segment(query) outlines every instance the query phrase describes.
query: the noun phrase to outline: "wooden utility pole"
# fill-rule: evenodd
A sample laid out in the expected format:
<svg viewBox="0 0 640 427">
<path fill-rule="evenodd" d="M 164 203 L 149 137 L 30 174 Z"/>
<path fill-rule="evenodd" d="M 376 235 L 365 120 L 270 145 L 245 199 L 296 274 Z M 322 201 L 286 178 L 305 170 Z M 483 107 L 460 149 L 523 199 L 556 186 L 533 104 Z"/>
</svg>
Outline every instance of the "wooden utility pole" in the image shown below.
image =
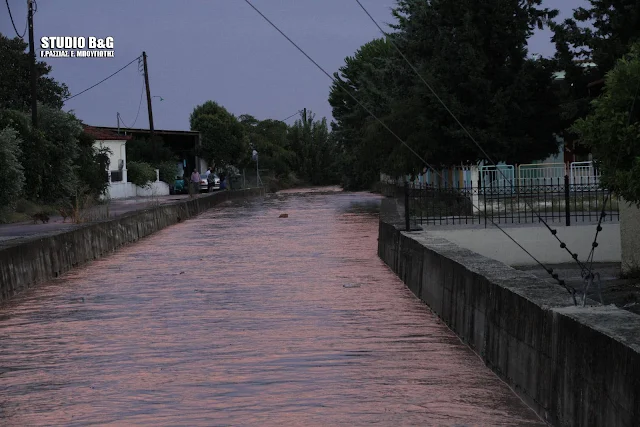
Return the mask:
<svg viewBox="0 0 640 427">
<path fill-rule="evenodd" d="M 303 119 L 304 125 L 306 128 L 307 118 L 307 111 L 305 107 L 303 110 Z"/>
<path fill-rule="evenodd" d="M 31 98 L 32 120 L 32 124 L 34 128 L 37 128 L 37 86 L 36 63 L 36 58 L 34 44 L 33 15 L 33 0 L 28 0 L 28 20 L 29 42 L 29 50 L 31 58 L 30 71 L 30 84 Z"/>
<path fill-rule="evenodd" d="M 149 120 L 150 139 L 152 144 L 154 162 L 156 159 L 156 145 L 154 137 L 154 131 L 153 116 L 150 90 L 149 85 L 148 71 L 147 62 L 147 57 L 146 52 L 143 51 L 143 57 L 144 75 L 146 91 Z"/>
</svg>

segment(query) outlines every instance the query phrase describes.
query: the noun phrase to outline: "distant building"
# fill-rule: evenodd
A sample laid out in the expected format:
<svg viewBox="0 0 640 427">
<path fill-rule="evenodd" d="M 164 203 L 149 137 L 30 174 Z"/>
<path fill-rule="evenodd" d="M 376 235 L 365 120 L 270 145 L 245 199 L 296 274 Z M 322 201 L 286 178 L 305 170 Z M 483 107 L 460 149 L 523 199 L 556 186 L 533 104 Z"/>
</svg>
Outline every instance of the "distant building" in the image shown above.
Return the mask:
<svg viewBox="0 0 640 427">
<path fill-rule="evenodd" d="M 83 125 L 84 131 L 95 139 L 95 146 L 99 148 L 108 148 L 110 151 L 109 155 L 110 163 L 109 170 L 110 178 L 110 182 L 127 182 L 126 155 L 126 142 L 133 137 L 116 133 L 106 129 Z"/>
<path fill-rule="evenodd" d="M 193 169 L 197 169 L 200 173 L 204 173 L 208 167 L 207 162 L 197 156 L 198 147 L 201 145 L 201 137 L 200 132 L 194 131 L 166 130 L 159 130 L 155 129 L 153 134 L 163 140 L 164 145 L 170 148 L 179 160 L 176 163 L 177 168 L 176 172 L 180 177 L 185 170 L 190 174 Z M 140 129 L 109 127 L 104 127 L 94 127 L 97 129 L 111 132 L 134 139 L 150 139 L 150 129 Z"/>
<path fill-rule="evenodd" d="M 105 196 L 112 199 L 120 199 L 125 198 L 169 195 L 169 186 L 165 183 L 159 181 L 158 173 L 156 171 L 156 180 L 147 188 L 138 187 L 134 184 L 128 181 L 127 168 L 126 143 L 134 137 L 131 135 L 120 134 L 108 128 L 83 125 L 83 128 L 86 133 L 95 139 L 95 148 L 108 148 L 110 151 L 109 156 L 110 162 L 108 176 L 109 185 Z"/>
</svg>

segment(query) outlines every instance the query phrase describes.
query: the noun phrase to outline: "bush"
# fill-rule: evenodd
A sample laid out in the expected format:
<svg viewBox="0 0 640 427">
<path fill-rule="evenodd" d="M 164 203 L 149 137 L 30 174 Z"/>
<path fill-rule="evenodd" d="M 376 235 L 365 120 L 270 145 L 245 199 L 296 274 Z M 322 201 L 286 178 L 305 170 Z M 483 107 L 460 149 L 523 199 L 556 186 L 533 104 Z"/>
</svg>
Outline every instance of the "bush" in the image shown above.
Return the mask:
<svg viewBox="0 0 640 427">
<path fill-rule="evenodd" d="M 9 210 L 13 209 L 22 193 L 25 180 L 24 171 L 19 159 L 21 152 L 21 142 L 16 131 L 12 127 L 8 127 L 0 131 L 0 210 Z"/>
<path fill-rule="evenodd" d="M 101 195 L 105 194 L 108 186 L 109 155 L 112 151 L 105 147 L 95 147 L 95 141 L 93 137 L 84 132 L 78 137 L 78 156 L 75 160 L 75 166 L 76 172 L 80 185 L 86 187 L 81 190 L 86 192 L 96 199 Z"/>
<path fill-rule="evenodd" d="M 177 162 L 167 161 L 168 162 L 163 162 L 157 165 L 157 169 L 159 170 L 159 176 L 160 180 L 168 184 L 173 185 L 176 179 L 178 173 Z"/>
<path fill-rule="evenodd" d="M 639 94 L 636 90 L 640 76 L 640 42 L 633 46 L 630 54 L 618 61 L 614 69 L 607 74 L 603 93 L 592 103 L 593 109 L 586 118 L 578 120 L 571 129 L 579 135 L 581 141 L 590 147 L 597 164 L 601 171 L 600 185 L 640 207 L 640 145 L 637 140 L 640 133 L 639 107 L 640 103 Z"/>
<path fill-rule="evenodd" d="M 156 177 L 156 173 L 154 168 L 150 164 L 143 162 L 127 162 L 127 168 L 128 182 L 134 183 L 136 185 L 142 187 L 148 186 L 155 181 Z"/>
</svg>

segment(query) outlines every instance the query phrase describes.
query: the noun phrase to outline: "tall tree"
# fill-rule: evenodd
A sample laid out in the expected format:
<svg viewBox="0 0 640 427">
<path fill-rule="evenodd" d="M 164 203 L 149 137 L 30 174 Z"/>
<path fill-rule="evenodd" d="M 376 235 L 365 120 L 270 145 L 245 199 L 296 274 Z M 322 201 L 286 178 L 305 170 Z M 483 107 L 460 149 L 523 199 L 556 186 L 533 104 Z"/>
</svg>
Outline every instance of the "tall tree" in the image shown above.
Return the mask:
<svg viewBox="0 0 640 427">
<path fill-rule="evenodd" d="M 21 141 L 16 131 L 10 126 L 0 130 L 0 185 L 2 189 L 0 192 L 0 221 L 2 221 L 5 214 L 9 211 L 14 208 L 17 201 L 22 194 L 25 178 L 23 168 L 19 161 L 21 150 Z"/>
<path fill-rule="evenodd" d="M 541 159 L 557 150 L 556 132 L 561 129 L 557 114 L 559 102 L 553 91 L 553 65 L 550 61 L 528 59 L 527 43 L 534 31 L 556 16 L 557 11 L 541 8 L 541 0 L 491 0 L 480 2 L 469 0 L 433 0 L 429 2 L 414 0 L 400 0 L 394 14 L 398 21 L 394 40 L 439 96 L 464 125 L 493 160 L 520 163 Z M 418 149 L 435 165 L 486 160 L 486 156 L 469 139 L 420 79 L 414 77 L 410 82 L 409 99 L 398 99 L 407 114 L 418 117 L 412 121 L 404 115 L 406 122 L 413 124 L 412 135 L 419 135 Z"/>
<path fill-rule="evenodd" d="M 342 182 L 346 189 L 356 189 L 367 188 L 377 180 L 392 148 L 398 142 L 383 128 L 381 137 L 375 132 L 366 131 L 374 120 L 369 114 L 355 99 L 361 102 L 366 108 L 377 116 L 382 117 L 389 114 L 393 91 L 388 85 L 393 82 L 391 74 L 398 69 L 394 65 L 393 46 L 384 39 L 376 39 L 365 44 L 352 56 L 345 58 L 345 64 L 333 75 L 336 80 L 330 88 L 329 103 L 332 107 L 334 120 L 332 127 L 336 149 L 340 151 Z"/>
<path fill-rule="evenodd" d="M 640 5 L 637 0 L 588 0 L 588 7 L 574 9 L 573 17 L 553 26 L 558 68 L 564 71 L 565 75 L 561 86 L 563 102 L 563 117 L 568 128 L 575 120 L 586 117 L 591 108 L 590 101 L 599 94 L 600 83 L 608 71 L 612 69 L 616 61 L 628 53 L 632 44 L 640 40 Z M 577 142 L 575 133 L 569 131 L 564 134 L 567 143 L 573 146 Z M 593 62 L 594 68 L 587 65 Z M 576 148 L 580 151 L 580 144 Z"/>
<path fill-rule="evenodd" d="M 248 143 L 254 146 L 260 156 L 260 166 L 271 171 L 272 171 L 276 178 L 280 178 L 287 177 L 291 170 L 291 166 L 294 154 L 289 147 L 288 133 L 289 129 L 286 123 L 275 120 L 266 120 L 260 121 L 250 115 L 240 115 L 240 123 L 245 127 L 245 133 Z"/>
<path fill-rule="evenodd" d="M 208 162 L 220 167 L 237 164 L 247 157 L 248 145 L 244 133 L 244 128 L 237 118 L 220 105 L 213 101 L 208 101 L 203 104 L 195 107 L 190 117 L 190 125 L 192 130 L 201 132 L 202 155 Z"/>
<path fill-rule="evenodd" d="M 30 82 L 30 65 L 32 60 L 26 49 L 29 45 L 18 37 L 10 39 L 0 33 L 0 109 L 13 109 L 23 111 L 29 110 L 31 101 Z M 41 61 L 36 64 L 37 82 L 37 100 L 47 106 L 58 108 L 62 107 L 64 98 L 70 96 L 67 86 L 56 81 L 48 76 L 52 67 Z"/>
<path fill-rule="evenodd" d="M 640 43 L 636 43 L 626 58 L 621 59 L 613 70 L 607 74 L 603 94 L 592 102 L 593 108 L 590 114 L 584 119 L 578 119 L 572 129 L 592 151 L 602 172 L 601 183 L 607 188 L 640 207 Z"/>
<path fill-rule="evenodd" d="M 313 185 L 332 184 L 338 182 L 337 178 L 338 176 L 336 168 L 336 152 L 334 145 L 334 141 L 330 136 L 329 128 L 326 119 L 315 120 L 315 115 L 309 110 L 305 118 L 301 113 L 301 118 L 297 120 L 290 129 L 289 136 L 290 142 L 293 149 L 297 156 L 297 166 L 296 171 L 303 180 Z"/>
<path fill-rule="evenodd" d="M 492 160 L 514 163 L 525 163 L 544 158 L 558 149 L 556 134 L 563 128 L 559 115 L 559 101 L 553 86 L 553 63 L 549 60 L 528 58 L 527 42 L 534 30 L 548 23 L 558 12 L 540 7 L 541 0 L 490 0 L 480 3 L 470 0 L 400 0 L 393 12 L 397 22 L 392 27 L 396 31 L 389 36 L 427 83 L 429 88 L 386 40 L 375 40 L 365 45 L 352 57 L 346 59 L 345 64 L 336 75 L 368 109 L 381 119 L 385 126 L 372 118 L 335 84 L 331 88 L 329 101 L 333 108 L 336 121 L 333 128 L 355 176 L 350 180 L 358 186 L 365 185 L 381 171 L 393 174 L 416 172 L 424 166 L 421 157 L 434 167 L 464 163 L 474 163 L 487 157 L 470 139 L 432 93 L 431 88 L 464 125 Z M 387 127 L 417 152 L 418 157 L 387 131 Z"/>
<path fill-rule="evenodd" d="M 20 161 L 25 171 L 26 177 L 24 191 L 25 197 L 31 200 L 47 203 L 53 203 L 74 197 L 82 185 L 77 172 L 79 149 L 78 143 L 82 132 L 81 122 L 72 114 L 40 104 L 38 108 L 38 116 L 39 126 L 37 130 L 31 126 L 30 113 L 11 110 L 0 110 L 0 129 L 11 127 L 17 131 L 22 142 Z"/>
</svg>

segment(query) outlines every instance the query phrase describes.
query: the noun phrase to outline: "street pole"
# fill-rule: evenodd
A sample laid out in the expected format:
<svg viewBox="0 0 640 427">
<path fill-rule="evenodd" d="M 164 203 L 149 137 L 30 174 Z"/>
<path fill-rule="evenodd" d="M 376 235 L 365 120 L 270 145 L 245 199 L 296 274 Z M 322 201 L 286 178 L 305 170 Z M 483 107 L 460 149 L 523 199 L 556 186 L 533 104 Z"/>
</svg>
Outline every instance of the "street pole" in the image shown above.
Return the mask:
<svg viewBox="0 0 640 427">
<path fill-rule="evenodd" d="M 303 110 L 303 123 L 306 128 L 307 118 L 307 111 L 305 107 Z"/>
<path fill-rule="evenodd" d="M 28 0 L 28 18 L 29 40 L 29 50 L 31 58 L 30 71 L 31 108 L 32 112 L 32 124 L 34 128 L 37 128 L 37 87 L 36 64 L 36 58 L 34 44 L 33 15 L 33 0 Z"/>
<path fill-rule="evenodd" d="M 146 91 L 149 120 L 150 139 L 152 143 L 153 153 L 153 159 L 155 163 L 157 155 L 156 152 L 156 145 L 154 137 L 154 131 L 153 116 L 151 98 L 148 75 L 147 56 L 145 51 L 142 52 L 143 58 L 144 75 Z"/>
</svg>

